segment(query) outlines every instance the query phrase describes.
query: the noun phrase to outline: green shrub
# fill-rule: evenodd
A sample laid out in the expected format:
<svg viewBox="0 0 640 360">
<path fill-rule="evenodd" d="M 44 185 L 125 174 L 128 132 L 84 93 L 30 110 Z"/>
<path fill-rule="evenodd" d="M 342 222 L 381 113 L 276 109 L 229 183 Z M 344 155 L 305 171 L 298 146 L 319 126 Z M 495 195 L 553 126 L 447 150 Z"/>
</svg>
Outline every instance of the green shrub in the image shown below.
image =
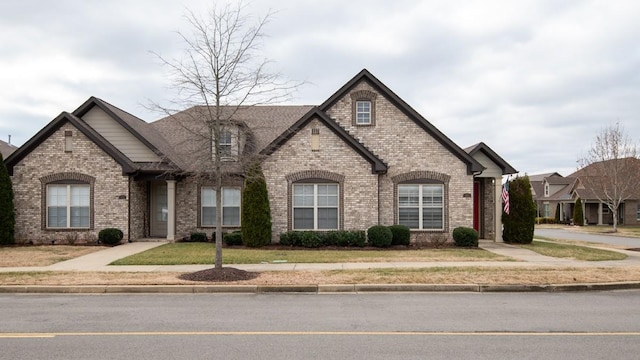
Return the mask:
<svg viewBox="0 0 640 360">
<path fill-rule="evenodd" d="M 99 232 L 98 236 L 99 242 L 108 245 L 116 245 L 120 243 L 123 238 L 123 233 L 120 229 L 114 228 L 105 228 Z"/>
<path fill-rule="evenodd" d="M 271 244 L 271 230 L 272 226 L 271 221 L 271 215 L 266 182 L 259 163 L 257 162 L 247 170 L 244 186 L 242 200 L 242 235 L 245 245 L 249 247 L 261 247 Z"/>
<path fill-rule="evenodd" d="M 403 225 L 392 225 L 388 227 L 392 233 L 392 245 L 410 245 L 410 227 Z"/>
<path fill-rule="evenodd" d="M 478 234 L 476 230 L 472 228 L 464 227 L 458 227 L 453 230 L 453 233 L 452 233 L 455 245 L 461 247 L 478 247 Z"/>
<path fill-rule="evenodd" d="M 284 246 L 301 246 L 301 244 L 302 232 L 296 231 L 287 231 L 289 232 L 282 233 L 280 236 L 280 241 L 279 243 Z"/>
<path fill-rule="evenodd" d="M 206 233 L 202 232 L 191 232 L 189 238 L 188 237 L 188 242 L 207 242 L 208 240 Z"/>
<path fill-rule="evenodd" d="M 379 225 L 374 225 L 368 229 L 367 234 L 369 244 L 375 247 L 387 247 L 391 245 L 393 235 L 391 231 L 387 226 Z"/>
<path fill-rule="evenodd" d="M 503 236 L 504 241 L 510 243 L 516 243 L 527 244 L 532 243 L 535 223 L 535 203 L 533 202 L 530 183 L 528 176 L 514 178 L 516 179 L 509 181 L 510 214 L 505 213 L 502 218 L 504 227 Z"/>
<path fill-rule="evenodd" d="M 318 233 L 311 231 L 306 231 L 301 233 L 301 246 L 308 248 L 317 248 L 323 246 L 323 242 L 321 237 Z"/>
<path fill-rule="evenodd" d="M 0 155 L 0 245 L 9 245 L 15 243 L 14 233 L 15 221 L 14 203 L 13 199 L 14 197 L 12 187 L 12 182 L 1 154 Z"/>
<path fill-rule="evenodd" d="M 537 224 L 556 224 L 556 222 L 554 218 L 548 217 L 537 217 L 536 216 L 535 221 Z"/>
<path fill-rule="evenodd" d="M 580 198 L 578 198 L 575 203 L 574 207 L 573 218 L 573 224 L 579 226 L 584 226 L 584 217 L 582 205 L 582 202 Z"/>
<path fill-rule="evenodd" d="M 242 232 L 240 231 L 233 231 L 235 232 L 227 233 L 223 234 L 223 239 L 224 243 L 228 246 L 241 246 L 243 245 L 243 241 Z"/>
</svg>

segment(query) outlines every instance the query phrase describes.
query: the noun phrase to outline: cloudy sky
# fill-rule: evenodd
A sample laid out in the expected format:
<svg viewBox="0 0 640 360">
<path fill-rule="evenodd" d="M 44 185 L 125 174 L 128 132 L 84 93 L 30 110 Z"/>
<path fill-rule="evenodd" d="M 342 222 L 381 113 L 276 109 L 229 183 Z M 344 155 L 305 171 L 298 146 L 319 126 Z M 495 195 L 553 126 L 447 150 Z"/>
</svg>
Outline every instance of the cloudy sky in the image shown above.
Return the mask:
<svg viewBox="0 0 640 360">
<path fill-rule="evenodd" d="M 275 61 L 274 67 L 290 79 L 307 82 L 295 95 L 294 104 L 320 104 L 362 68 L 366 68 L 461 147 L 484 141 L 523 174 L 557 171 L 566 176 L 576 169 L 576 159 L 586 151 L 598 131 L 618 121 L 634 142 L 640 138 L 640 1 L 596 1 L 463 1 L 255 0 L 247 9 L 249 14 L 264 15 L 270 9 L 276 12 L 265 31 L 264 55 Z M 184 47 L 176 33 L 190 30 L 182 16 L 187 8 L 196 12 L 208 10 L 212 2 L 199 0 L 64 0 L 0 1 L 0 139 L 21 145 L 62 111 L 72 111 L 91 96 L 97 96 L 149 122 L 162 116 L 145 108 L 151 102 L 164 103 L 173 97 L 165 69 L 151 51 L 167 57 L 179 57 Z"/>
</svg>

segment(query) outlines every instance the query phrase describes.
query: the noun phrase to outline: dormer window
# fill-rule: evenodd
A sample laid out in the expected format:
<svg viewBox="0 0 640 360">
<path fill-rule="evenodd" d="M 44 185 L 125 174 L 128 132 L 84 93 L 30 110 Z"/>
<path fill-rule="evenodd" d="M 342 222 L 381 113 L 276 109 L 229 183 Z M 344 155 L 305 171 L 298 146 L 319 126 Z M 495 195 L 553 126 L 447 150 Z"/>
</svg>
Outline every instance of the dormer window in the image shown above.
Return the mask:
<svg viewBox="0 0 640 360">
<path fill-rule="evenodd" d="M 377 95 L 375 92 L 368 90 L 353 91 L 350 96 L 352 101 L 352 126 L 374 126 L 376 122 L 375 101 Z"/>
<path fill-rule="evenodd" d="M 549 197 L 549 185 L 547 182 L 544 186 L 544 195 L 545 197 Z"/>
<path fill-rule="evenodd" d="M 222 130 L 220 133 L 219 144 L 219 148 L 220 156 L 223 158 L 232 156 L 232 135 L 231 131 L 227 130 Z"/>
<path fill-rule="evenodd" d="M 364 101 L 356 101 L 356 125 L 371 125 L 371 101 Z"/>
</svg>

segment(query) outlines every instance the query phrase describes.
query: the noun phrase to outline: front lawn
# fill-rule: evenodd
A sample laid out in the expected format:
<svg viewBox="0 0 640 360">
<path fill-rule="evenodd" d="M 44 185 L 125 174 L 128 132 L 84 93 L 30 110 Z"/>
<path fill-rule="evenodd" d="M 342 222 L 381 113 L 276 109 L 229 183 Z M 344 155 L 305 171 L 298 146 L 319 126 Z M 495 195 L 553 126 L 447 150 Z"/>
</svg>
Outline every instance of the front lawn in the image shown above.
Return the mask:
<svg viewBox="0 0 640 360">
<path fill-rule="evenodd" d="M 67 260 L 91 253 L 97 251 L 106 249 L 104 247 L 98 246 L 79 246 L 57 245 L 45 245 L 41 246 L 12 246 L 0 247 L 0 267 L 47 266 L 58 262 Z"/>
<path fill-rule="evenodd" d="M 585 261 L 596 261 L 619 260 L 626 259 L 627 255 L 617 252 L 599 249 L 583 246 L 572 245 L 543 241 L 534 241 L 530 244 L 519 246 L 543 255 L 559 258 L 568 258 Z"/>
<path fill-rule="evenodd" d="M 452 262 L 463 261 L 514 261 L 512 259 L 479 249 L 465 249 L 461 248 L 443 249 L 371 250 L 351 249 L 347 250 L 297 249 L 267 249 L 223 248 L 223 264 L 251 264 L 279 262 L 300 263 L 328 263 L 351 262 L 395 262 L 446 261 Z M 173 243 L 164 245 L 113 262 L 112 265 L 172 265 L 195 264 L 214 264 L 215 245 L 208 243 Z"/>
</svg>

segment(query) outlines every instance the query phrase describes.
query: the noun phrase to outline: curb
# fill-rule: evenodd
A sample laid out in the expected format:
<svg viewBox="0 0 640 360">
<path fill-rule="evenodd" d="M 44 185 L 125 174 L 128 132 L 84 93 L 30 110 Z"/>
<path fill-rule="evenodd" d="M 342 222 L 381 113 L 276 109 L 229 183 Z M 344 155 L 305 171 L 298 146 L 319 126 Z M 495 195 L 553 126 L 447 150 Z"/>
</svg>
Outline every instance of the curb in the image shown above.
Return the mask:
<svg viewBox="0 0 640 360">
<path fill-rule="evenodd" d="M 616 282 L 612 283 L 555 284 L 537 285 L 525 285 L 521 284 L 505 285 L 465 284 L 329 284 L 307 285 L 102 285 L 68 286 L 25 285 L 11 286 L 0 286 L 0 294 L 158 294 L 162 293 L 187 294 L 198 294 L 211 293 L 228 294 L 232 293 L 245 294 L 302 293 L 310 294 L 347 293 L 416 292 L 470 292 L 487 293 L 510 292 L 571 292 L 629 290 L 640 289 L 640 282 Z"/>
</svg>

